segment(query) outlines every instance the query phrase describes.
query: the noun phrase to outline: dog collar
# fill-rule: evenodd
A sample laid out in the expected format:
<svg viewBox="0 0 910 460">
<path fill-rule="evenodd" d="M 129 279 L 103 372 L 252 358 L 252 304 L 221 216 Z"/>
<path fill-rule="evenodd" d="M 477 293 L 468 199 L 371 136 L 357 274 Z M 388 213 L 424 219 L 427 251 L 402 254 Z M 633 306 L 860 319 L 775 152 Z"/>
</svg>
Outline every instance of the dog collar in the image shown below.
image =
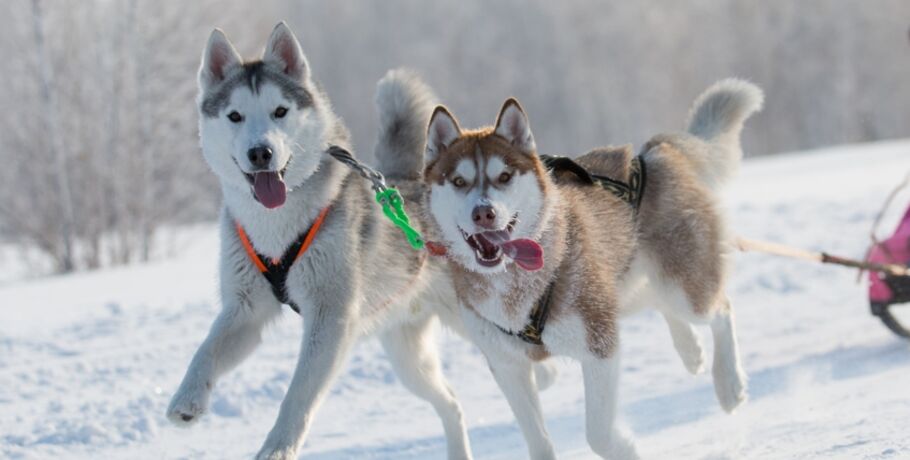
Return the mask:
<svg viewBox="0 0 910 460">
<path fill-rule="evenodd" d="M 289 298 L 286 288 L 286 280 L 291 267 L 309 248 L 319 231 L 331 206 L 327 206 L 320 213 L 307 230 L 301 233 L 297 238 L 285 251 L 280 258 L 269 258 L 264 256 L 256 251 L 241 224 L 235 220 L 235 226 L 237 234 L 246 253 L 249 258 L 270 284 L 273 294 L 278 301 L 287 305 L 300 315 L 300 308 Z"/>
</svg>

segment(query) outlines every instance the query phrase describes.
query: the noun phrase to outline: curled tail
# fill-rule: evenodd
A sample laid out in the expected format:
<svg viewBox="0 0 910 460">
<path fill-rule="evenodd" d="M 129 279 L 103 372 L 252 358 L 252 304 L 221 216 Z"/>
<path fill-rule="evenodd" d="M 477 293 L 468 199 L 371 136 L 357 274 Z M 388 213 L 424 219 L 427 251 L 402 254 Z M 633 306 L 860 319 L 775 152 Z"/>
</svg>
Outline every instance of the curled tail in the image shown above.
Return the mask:
<svg viewBox="0 0 910 460">
<path fill-rule="evenodd" d="M 387 177 L 393 179 L 418 179 L 422 173 L 427 126 L 435 103 L 435 97 L 432 91 L 415 72 L 405 69 L 392 69 L 378 82 L 375 98 L 379 120 L 379 136 L 374 150 L 379 170 Z"/>
<path fill-rule="evenodd" d="M 732 78 L 716 82 L 696 99 L 688 117 L 687 132 L 707 142 L 711 148 L 690 152 L 690 156 L 703 180 L 712 187 L 720 185 L 729 180 L 736 172 L 743 155 L 741 147 L 740 136 L 744 122 L 749 116 L 761 109 L 764 99 L 763 92 L 755 85 L 746 81 Z"/>
</svg>

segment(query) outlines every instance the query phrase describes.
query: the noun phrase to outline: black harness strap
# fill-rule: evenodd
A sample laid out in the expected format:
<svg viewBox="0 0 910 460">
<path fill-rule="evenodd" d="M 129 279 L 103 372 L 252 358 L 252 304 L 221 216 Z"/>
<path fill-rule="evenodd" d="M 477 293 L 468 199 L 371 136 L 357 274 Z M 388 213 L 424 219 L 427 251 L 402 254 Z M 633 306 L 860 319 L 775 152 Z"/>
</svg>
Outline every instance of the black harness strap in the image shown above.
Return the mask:
<svg viewBox="0 0 910 460">
<path fill-rule="evenodd" d="M 289 271 L 298 258 L 304 254 L 314 239 L 331 207 L 327 205 L 305 231 L 299 234 L 295 241 L 291 243 L 278 260 L 274 260 L 263 255 L 255 250 L 240 222 L 235 222 L 236 230 L 247 255 L 269 283 L 274 296 L 280 302 L 287 305 L 300 315 L 300 308 L 289 298 L 286 288 L 286 283 Z"/>
<path fill-rule="evenodd" d="M 300 308 L 289 297 L 286 290 L 286 283 L 289 271 L 296 259 L 301 247 L 312 229 L 312 224 L 307 230 L 300 234 L 296 240 L 286 249 L 278 263 L 276 265 L 273 260 L 257 252 L 255 256 L 267 267 L 267 271 L 261 272 L 265 278 L 269 283 L 273 293 L 277 300 L 282 303 L 287 305 L 296 313 L 300 314 Z"/>
<path fill-rule="evenodd" d="M 632 159 L 630 167 L 629 184 L 605 176 L 593 174 L 573 160 L 567 157 L 547 155 L 540 155 L 540 159 L 551 173 L 566 171 L 572 173 L 585 184 L 592 185 L 599 185 L 629 204 L 633 209 L 638 210 L 644 193 L 646 180 L 646 170 L 645 163 L 638 157 Z M 543 294 L 529 315 L 529 322 L 521 331 L 515 332 L 494 323 L 499 330 L 508 335 L 514 336 L 530 344 L 537 345 L 543 345 L 542 337 L 550 309 L 555 281 L 550 282 Z"/>
<path fill-rule="evenodd" d="M 551 173 L 555 173 L 564 171 L 572 173 L 585 184 L 598 185 L 630 204 L 633 208 L 638 209 L 645 191 L 646 177 L 646 169 L 645 164 L 639 156 L 632 159 L 630 166 L 629 182 L 627 183 L 602 175 L 593 174 L 573 160 L 567 157 L 548 155 L 540 155 L 540 159 Z"/>
<path fill-rule="evenodd" d="M 547 287 L 544 293 L 530 313 L 530 321 L 522 330 L 515 332 L 504 328 L 496 324 L 497 328 L 504 333 L 508 335 L 514 336 L 528 343 L 536 345 L 542 345 L 542 334 L 544 330 L 549 313 L 553 290 L 555 282 L 551 281 Z"/>
</svg>

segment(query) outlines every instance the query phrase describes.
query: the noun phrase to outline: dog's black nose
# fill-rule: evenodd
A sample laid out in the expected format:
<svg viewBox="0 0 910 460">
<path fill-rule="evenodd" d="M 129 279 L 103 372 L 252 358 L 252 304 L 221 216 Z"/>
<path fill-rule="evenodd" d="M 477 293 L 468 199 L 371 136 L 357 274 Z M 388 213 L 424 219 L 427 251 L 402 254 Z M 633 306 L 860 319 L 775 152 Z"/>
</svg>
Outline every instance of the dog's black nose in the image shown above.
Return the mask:
<svg viewBox="0 0 910 460">
<path fill-rule="evenodd" d="M 494 229 L 496 217 L 496 213 L 493 207 L 488 205 L 482 205 L 474 208 L 472 212 L 472 219 L 475 224 L 483 228 Z"/>
<path fill-rule="evenodd" d="M 267 169 L 270 163 L 272 156 L 272 150 L 266 146 L 256 146 L 248 150 L 248 157 L 251 164 L 255 169 Z"/>
</svg>

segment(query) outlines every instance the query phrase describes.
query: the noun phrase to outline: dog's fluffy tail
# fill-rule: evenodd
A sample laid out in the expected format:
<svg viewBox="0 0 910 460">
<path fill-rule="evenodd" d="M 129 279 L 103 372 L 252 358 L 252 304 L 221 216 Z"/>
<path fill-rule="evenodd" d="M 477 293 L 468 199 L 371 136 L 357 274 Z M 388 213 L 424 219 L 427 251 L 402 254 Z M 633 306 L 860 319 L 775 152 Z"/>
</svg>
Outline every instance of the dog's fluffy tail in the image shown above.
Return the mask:
<svg viewBox="0 0 910 460">
<path fill-rule="evenodd" d="M 375 99 L 379 120 L 379 137 L 374 151 L 380 172 L 392 179 L 418 179 L 422 173 L 427 128 L 432 111 L 435 105 L 435 97 L 432 91 L 415 72 L 405 69 L 392 69 L 378 82 Z"/>
<path fill-rule="evenodd" d="M 715 189 L 729 180 L 737 171 L 743 155 L 741 147 L 740 135 L 745 119 L 762 108 L 764 98 L 763 93 L 756 85 L 746 81 L 737 79 L 725 79 L 714 84 L 696 99 L 688 117 L 687 132 L 709 143 L 710 149 L 697 149 L 689 154 L 703 181 Z"/>
</svg>

